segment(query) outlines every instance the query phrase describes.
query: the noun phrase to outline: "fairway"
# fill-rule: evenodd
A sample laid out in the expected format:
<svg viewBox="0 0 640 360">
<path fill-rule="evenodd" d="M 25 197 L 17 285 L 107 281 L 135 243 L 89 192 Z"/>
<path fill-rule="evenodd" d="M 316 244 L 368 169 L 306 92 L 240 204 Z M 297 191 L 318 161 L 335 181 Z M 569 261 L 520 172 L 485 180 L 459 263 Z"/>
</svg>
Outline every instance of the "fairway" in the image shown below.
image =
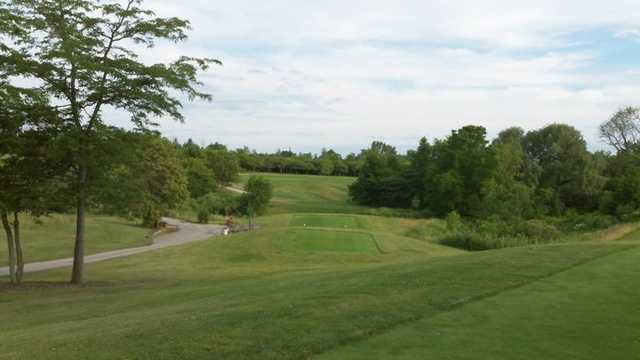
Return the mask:
<svg viewBox="0 0 640 360">
<path fill-rule="evenodd" d="M 355 178 L 351 177 L 300 175 L 287 175 L 268 173 L 249 173 L 240 175 L 241 181 L 240 187 L 253 175 L 263 176 L 274 185 L 274 198 L 272 202 L 271 213 L 366 213 L 369 208 L 353 204 L 348 196 L 348 186 L 354 182 Z"/>
<path fill-rule="evenodd" d="M 637 272 L 640 249 L 635 249 L 613 254 L 567 270 L 529 285 L 500 293 L 451 311 L 395 328 L 383 334 L 339 348 L 319 358 L 326 359 L 378 359 L 382 358 L 409 359 L 422 359 L 441 358 L 446 354 L 446 359 L 477 359 L 481 353 L 492 359 L 637 359 L 640 354 L 640 319 L 638 315 L 640 296 L 640 278 Z"/>
<path fill-rule="evenodd" d="M 366 233 L 349 232 L 345 231 L 311 230 L 301 230 L 295 229 L 287 232 L 285 236 L 280 243 L 283 250 L 288 251 L 294 250 L 297 251 L 305 251 L 316 252 L 320 251 L 333 252 L 356 252 L 372 254 L 379 253 L 375 240 L 372 236 Z"/>
<path fill-rule="evenodd" d="M 342 215 L 328 215 L 307 214 L 303 215 L 294 215 L 291 221 L 290 225 L 293 226 L 325 227 L 332 228 L 349 228 L 347 229 L 364 228 L 361 224 L 363 218 L 356 218 L 352 216 Z"/>
</svg>

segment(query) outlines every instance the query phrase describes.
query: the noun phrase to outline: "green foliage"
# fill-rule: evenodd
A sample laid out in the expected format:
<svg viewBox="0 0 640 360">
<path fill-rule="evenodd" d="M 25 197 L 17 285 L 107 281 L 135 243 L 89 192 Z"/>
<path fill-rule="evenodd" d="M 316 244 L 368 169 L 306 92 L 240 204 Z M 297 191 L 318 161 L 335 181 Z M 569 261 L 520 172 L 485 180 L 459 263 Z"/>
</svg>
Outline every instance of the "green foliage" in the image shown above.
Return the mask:
<svg viewBox="0 0 640 360">
<path fill-rule="evenodd" d="M 155 135 L 139 134 L 116 132 L 111 139 L 114 145 L 118 145 L 119 152 L 113 155 L 119 160 L 98 184 L 100 189 L 98 193 L 97 199 L 106 212 L 126 216 L 143 219 L 143 223 L 148 226 L 155 226 L 163 214 L 172 209 L 176 208 L 188 198 L 188 189 L 187 178 L 175 148 L 170 142 Z"/>
<path fill-rule="evenodd" d="M 234 182 L 238 179 L 239 170 L 240 168 L 236 156 L 225 149 L 218 149 L 214 147 L 206 149 L 203 156 L 204 160 L 215 176 L 215 178 L 219 183 L 226 184 Z"/>
<path fill-rule="evenodd" d="M 492 249 L 485 241 L 482 236 L 474 233 L 468 232 L 458 232 L 450 234 L 441 237 L 437 242 L 443 245 L 465 250 L 472 251 L 480 251 Z"/>
<path fill-rule="evenodd" d="M 239 202 L 239 211 L 250 216 L 261 215 L 266 213 L 270 202 L 273 196 L 273 185 L 265 178 L 261 176 L 251 176 L 248 180 L 244 188 L 246 193 L 241 196 Z"/>
<path fill-rule="evenodd" d="M 409 207 L 413 198 L 413 194 L 408 179 L 402 175 L 405 170 L 394 148 L 382 143 L 374 142 L 369 150 L 365 152 L 364 161 L 357 180 L 349 188 L 349 194 L 356 203 L 378 207 Z"/>
<path fill-rule="evenodd" d="M 201 158 L 195 157 L 197 158 L 187 158 L 183 160 L 183 167 L 185 168 L 188 185 L 188 188 L 191 198 L 199 198 L 211 192 L 215 192 L 218 186 L 216 180 L 216 175 L 206 164 Z"/>
<path fill-rule="evenodd" d="M 463 229 L 463 222 L 462 218 L 458 212 L 456 211 L 452 211 L 447 215 L 446 220 L 447 228 L 450 232 L 454 232 L 459 231 Z"/>
<path fill-rule="evenodd" d="M 588 196 L 586 185 L 586 175 L 591 159 L 586 147 L 586 143 L 579 131 L 570 126 L 561 124 L 553 124 L 539 130 L 529 132 L 524 139 L 524 147 L 527 154 L 533 163 L 540 168 L 540 174 L 537 181 L 539 189 L 552 189 L 558 197 L 549 197 L 549 201 L 561 201 L 561 207 L 571 207 L 581 209 L 589 208 L 584 199 Z M 557 209 L 557 204 L 548 203 L 544 205 Z"/>
<path fill-rule="evenodd" d="M 495 168 L 495 156 L 486 139 L 486 131 L 483 127 L 467 126 L 455 131 L 444 141 L 436 141 L 433 145 L 429 145 L 426 140 L 422 140 L 419 147 L 412 160 L 413 175 L 417 177 L 414 183 L 418 184 L 418 197 L 421 206 L 428 208 L 437 214 L 444 215 L 454 210 L 465 216 L 480 216 L 483 184 L 491 177 Z"/>
<path fill-rule="evenodd" d="M 198 223 L 208 223 L 211 216 L 216 215 L 220 215 L 224 216 L 232 214 L 237 211 L 240 205 L 239 199 L 228 193 L 223 191 L 219 191 L 221 192 L 209 193 L 193 201 L 197 216 Z"/>
</svg>

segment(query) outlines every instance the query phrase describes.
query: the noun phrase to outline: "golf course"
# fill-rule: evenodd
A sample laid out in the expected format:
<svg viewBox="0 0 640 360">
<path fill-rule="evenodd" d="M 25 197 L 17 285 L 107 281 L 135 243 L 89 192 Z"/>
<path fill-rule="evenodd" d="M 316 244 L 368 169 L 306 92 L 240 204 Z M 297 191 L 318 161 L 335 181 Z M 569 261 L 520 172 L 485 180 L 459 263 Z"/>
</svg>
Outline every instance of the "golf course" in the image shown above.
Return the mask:
<svg viewBox="0 0 640 360">
<path fill-rule="evenodd" d="M 346 187 L 354 178 L 292 175 L 263 175 L 274 184 L 274 197 L 269 214 L 256 219 L 258 229 L 87 265 L 86 284 L 76 287 L 60 281 L 68 276 L 69 268 L 25 274 L 24 286 L 5 285 L 0 289 L 1 319 L 5 326 L 0 329 L 0 359 L 299 359 L 303 358 L 350 359 L 396 358 L 401 359 L 635 359 L 640 352 L 640 278 L 637 274 L 640 251 L 640 233 L 634 223 L 609 229 L 594 236 L 552 244 L 470 252 L 438 244 L 434 239 L 447 228 L 443 220 L 369 216 L 369 209 L 349 203 Z M 25 247 L 34 260 L 59 258 L 74 232 L 63 214 L 24 223 Z M 149 243 L 148 233 L 123 219 L 91 216 L 87 234 L 89 253 Z"/>
</svg>

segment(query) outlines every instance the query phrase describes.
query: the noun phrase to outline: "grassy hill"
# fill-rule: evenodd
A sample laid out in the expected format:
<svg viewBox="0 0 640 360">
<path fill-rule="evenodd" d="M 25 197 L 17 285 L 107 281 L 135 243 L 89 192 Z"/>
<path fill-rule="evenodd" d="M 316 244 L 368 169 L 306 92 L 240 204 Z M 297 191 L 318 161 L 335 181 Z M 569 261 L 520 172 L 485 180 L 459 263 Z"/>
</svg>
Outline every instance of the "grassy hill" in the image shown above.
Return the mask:
<svg viewBox="0 0 640 360">
<path fill-rule="evenodd" d="M 352 203 L 348 196 L 348 186 L 354 182 L 356 178 L 350 177 L 299 175 L 290 175 L 266 173 L 248 173 L 240 175 L 240 187 L 253 175 L 259 175 L 268 179 L 274 186 L 274 197 L 272 204 L 271 213 L 313 212 L 318 213 L 362 213 L 368 211 L 368 208 Z"/>
<path fill-rule="evenodd" d="M 432 240 L 445 230 L 441 220 L 405 219 L 357 214 L 337 196 L 332 200 L 326 200 L 339 179 L 277 176 L 276 195 L 291 202 L 275 206 L 273 214 L 258 219 L 259 230 L 105 262 L 87 265 L 88 285 L 75 287 L 52 283 L 67 278 L 68 269 L 26 275 L 30 285 L 24 288 L 0 287 L 0 321 L 6 325 L 0 328 L 0 359 L 115 359 L 290 359 L 311 358 L 350 359 L 392 358 L 503 359 L 634 359 L 640 351 L 640 318 L 636 311 L 640 298 L 640 279 L 637 275 L 637 264 L 640 257 L 640 231 L 617 230 L 576 242 L 471 253 L 435 244 Z M 328 213 L 324 203 L 332 201 L 339 213 Z"/>
</svg>

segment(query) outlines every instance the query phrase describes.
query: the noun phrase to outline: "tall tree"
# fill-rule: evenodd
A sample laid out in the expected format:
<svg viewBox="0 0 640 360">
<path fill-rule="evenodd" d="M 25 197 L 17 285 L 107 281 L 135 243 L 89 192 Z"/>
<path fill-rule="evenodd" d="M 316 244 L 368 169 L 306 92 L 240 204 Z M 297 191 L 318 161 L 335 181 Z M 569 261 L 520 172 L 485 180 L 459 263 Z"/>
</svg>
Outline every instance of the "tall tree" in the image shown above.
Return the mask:
<svg viewBox="0 0 640 360">
<path fill-rule="evenodd" d="M 637 147 L 640 143 L 640 108 L 634 107 L 627 107 L 620 110 L 607 121 L 600 126 L 600 137 L 607 143 L 619 152 L 629 151 Z"/>
<path fill-rule="evenodd" d="M 144 128 L 154 125 L 153 116 L 166 116 L 183 122 L 181 101 L 173 93 L 185 93 L 189 99 L 210 99 L 209 95 L 197 90 L 197 73 L 218 60 L 182 57 L 170 64 L 147 64 L 140 60 L 137 50 L 140 46 L 153 47 L 157 40 L 184 41 L 190 22 L 177 18 L 159 18 L 151 11 L 141 7 L 142 0 L 129 0 L 125 3 L 88 0 L 0 0 L 0 34 L 9 37 L 11 41 L 0 43 L 0 71 L 8 76 L 16 76 L 38 81 L 38 88 L 55 100 L 57 113 L 62 122 L 61 129 L 66 137 L 74 175 L 75 203 L 77 215 L 72 283 L 81 283 L 83 279 L 85 236 L 85 217 L 88 204 L 91 176 L 89 172 L 96 143 L 104 122 L 102 113 L 108 107 L 126 111 L 135 127 Z"/>
<path fill-rule="evenodd" d="M 547 200 L 560 206 L 554 206 L 556 214 L 566 206 L 570 207 L 583 208 L 586 186 L 586 176 L 590 160 L 590 155 L 586 147 L 586 143 L 580 132 L 573 127 L 562 124 L 552 124 L 541 129 L 527 133 L 524 139 L 524 148 L 530 160 L 540 168 L 539 187 L 544 193 Z"/>
</svg>

